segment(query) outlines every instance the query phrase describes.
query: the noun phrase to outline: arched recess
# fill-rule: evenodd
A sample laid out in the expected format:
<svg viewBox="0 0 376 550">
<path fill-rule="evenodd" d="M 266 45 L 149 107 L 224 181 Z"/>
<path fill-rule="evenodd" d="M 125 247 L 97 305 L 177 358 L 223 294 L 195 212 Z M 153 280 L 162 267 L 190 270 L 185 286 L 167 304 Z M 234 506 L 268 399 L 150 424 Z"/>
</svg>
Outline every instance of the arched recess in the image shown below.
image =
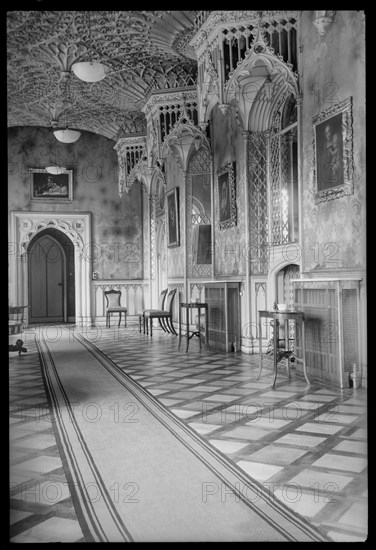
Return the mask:
<svg viewBox="0 0 376 550">
<path fill-rule="evenodd" d="M 159 167 L 154 166 L 148 174 L 150 174 L 150 178 L 140 175 L 145 191 L 149 188 L 149 208 L 144 210 L 145 216 L 147 216 L 147 225 L 149 229 L 149 238 L 150 286 L 151 291 L 150 300 L 151 307 L 158 308 L 160 290 L 162 290 L 161 285 L 165 285 L 163 288 L 167 287 L 165 278 L 167 245 L 164 238 L 165 225 L 166 184 L 164 172 Z M 163 232 L 163 237 L 160 236 Z"/>
<path fill-rule="evenodd" d="M 276 272 L 275 279 L 276 294 L 276 299 L 277 303 L 286 303 L 289 308 L 293 306 L 295 302 L 294 293 L 294 288 L 292 282 L 293 279 L 299 278 L 300 272 L 300 268 L 298 264 L 293 264 L 289 263 Z"/>
<path fill-rule="evenodd" d="M 28 259 L 29 293 L 28 298 L 30 322 L 75 322 L 75 284 L 74 247 L 72 242 L 61 230 L 54 228 L 47 228 L 37 233 L 30 241 L 27 249 Z"/>
<path fill-rule="evenodd" d="M 188 278 L 205 278 L 212 277 L 212 179 L 211 156 L 206 148 L 201 148 L 190 155 L 186 180 L 186 258 L 187 274 Z"/>
<path fill-rule="evenodd" d="M 274 269 L 270 275 L 270 279 L 273 277 L 274 281 L 270 281 L 270 284 L 274 284 L 275 293 L 274 295 L 277 303 L 286 303 L 288 308 L 293 307 L 295 302 L 293 280 L 299 278 L 300 272 L 300 268 L 298 264 L 287 263 L 278 270 Z M 289 337 L 293 342 L 295 338 L 295 323 L 291 320 L 289 323 Z M 284 338 L 284 326 L 282 324 L 280 337 Z"/>
<path fill-rule="evenodd" d="M 28 297 L 29 281 L 27 253 L 31 240 L 38 234 L 47 229 L 56 229 L 64 233 L 70 240 L 74 247 L 75 310 L 76 324 L 83 325 L 92 323 L 90 291 L 92 264 L 93 259 L 91 237 L 91 213 L 34 212 L 12 211 L 10 222 L 9 257 L 9 305 L 28 305 Z"/>
<path fill-rule="evenodd" d="M 299 278 L 300 271 L 300 267 L 298 263 L 293 263 L 286 257 L 281 256 L 277 261 L 273 263 L 267 275 L 266 288 L 268 299 L 268 308 L 272 309 L 274 301 L 282 300 L 278 303 L 284 303 L 285 296 L 284 294 L 286 289 L 284 285 L 289 281 L 288 285 L 293 278 Z M 289 305 L 292 305 L 293 294 L 290 297 Z"/>
</svg>

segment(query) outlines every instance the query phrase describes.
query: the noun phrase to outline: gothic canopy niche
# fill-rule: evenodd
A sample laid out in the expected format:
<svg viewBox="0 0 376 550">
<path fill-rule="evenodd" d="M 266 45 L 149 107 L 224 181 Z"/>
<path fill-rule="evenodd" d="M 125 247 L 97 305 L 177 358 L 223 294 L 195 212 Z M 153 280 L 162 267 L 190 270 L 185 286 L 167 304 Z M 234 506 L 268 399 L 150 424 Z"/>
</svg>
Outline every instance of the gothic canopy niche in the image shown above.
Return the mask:
<svg viewBox="0 0 376 550">
<path fill-rule="evenodd" d="M 130 135 L 132 136 L 121 138 L 119 139 L 114 147 L 118 155 L 118 168 L 119 172 L 118 177 L 118 190 L 120 198 L 121 198 L 124 192 L 129 193 L 130 188 L 134 182 L 138 178 L 135 172 L 135 168 L 142 158 L 146 156 L 146 135 Z"/>
<path fill-rule="evenodd" d="M 179 118 L 168 135 L 165 139 L 162 148 L 162 156 L 165 158 L 169 150 L 173 153 L 179 165 L 183 172 L 187 171 L 190 157 L 193 152 L 197 151 L 202 147 L 206 148 L 209 153 L 211 152 L 209 140 L 204 132 L 197 126 L 196 126 L 187 112 L 184 103 L 182 106 L 182 111 Z"/>
<path fill-rule="evenodd" d="M 238 62 L 237 66 L 229 76 L 229 80 L 224 87 L 224 102 L 226 106 L 234 105 L 237 111 L 237 117 L 244 130 L 250 129 L 254 131 L 261 131 L 269 128 L 272 114 L 280 102 L 280 97 L 292 93 L 295 97 L 299 96 L 297 81 L 298 75 L 293 72 L 292 65 L 284 61 L 280 55 L 276 55 L 271 47 L 265 42 L 261 25 L 259 25 L 255 40 L 244 59 Z"/>
</svg>

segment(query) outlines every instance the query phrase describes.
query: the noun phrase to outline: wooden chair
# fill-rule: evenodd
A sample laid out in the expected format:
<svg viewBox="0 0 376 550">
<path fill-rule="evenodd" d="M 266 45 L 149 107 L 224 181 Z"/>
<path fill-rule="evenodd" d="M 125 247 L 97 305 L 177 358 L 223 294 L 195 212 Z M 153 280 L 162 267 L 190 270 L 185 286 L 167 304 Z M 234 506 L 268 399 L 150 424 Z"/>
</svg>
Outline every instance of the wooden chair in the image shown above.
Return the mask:
<svg viewBox="0 0 376 550">
<path fill-rule="evenodd" d="M 9 306 L 8 311 L 8 322 L 9 334 L 22 333 L 26 323 L 25 323 L 24 319 L 25 315 L 25 310 L 30 306 Z"/>
<path fill-rule="evenodd" d="M 161 291 L 159 298 L 159 307 L 156 311 L 164 310 L 164 305 L 168 289 L 165 289 Z M 145 335 L 145 312 L 147 311 L 151 311 L 150 309 L 148 310 L 144 309 L 138 313 L 139 321 L 139 331 L 141 334 L 141 322 L 142 320 L 143 328 L 143 332 Z M 166 330 L 162 325 L 161 321 L 159 320 L 160 325 L 163 330 Z"/>
<path fill-rule="evenodd" d="M 158 319 L 160 325 L 165 332 L 172 333 L 177 336 L 177 333 L 172 323 L 172 310 L 174 298 L 176 293 L 176 289 L 174 289 L 169 292 L 167 296 L 166 305 L 165 309 L 161 310 L 145 310 L 144 314 L 147 334 L 149 334 L 148 329 L 148 323 L 150 319 L 150 336 L 152 336 L 153 319 Z"/>
<path fill-rule="evenodd" d="M 15 334 L 22 333 L 26 325 L 25 320 L 24 322 L 25 310 L 30 306 L 9 306 L 8 311 L 8 327 L 10 335 Z M 26 353 L 27 349 L 23 347 L 23 342 L 21 339 L 17 339 L 16 343 L 8 345 L 9 352 L 18 352 L 19 356 L 21 356 L 21 352 Z"/>
<path fill-rule="evenodd" d="M 119 290 L 109 290 L 104 292 L 107 306 L 106 307 L 106 327 L 110 329 L 110 318 L 112 313 L 119 313 L 119 320 L 118 325 L 120 328 L 122 313 L 124 313 L 124 319 L 125 317 L 124 325 L 126 328 L 127 324 L 126 320 L 127 314 L 127 308 L 122 306 L 120 302 L 121 300 L 121 296 L 122 292 Z"/>
</svg>

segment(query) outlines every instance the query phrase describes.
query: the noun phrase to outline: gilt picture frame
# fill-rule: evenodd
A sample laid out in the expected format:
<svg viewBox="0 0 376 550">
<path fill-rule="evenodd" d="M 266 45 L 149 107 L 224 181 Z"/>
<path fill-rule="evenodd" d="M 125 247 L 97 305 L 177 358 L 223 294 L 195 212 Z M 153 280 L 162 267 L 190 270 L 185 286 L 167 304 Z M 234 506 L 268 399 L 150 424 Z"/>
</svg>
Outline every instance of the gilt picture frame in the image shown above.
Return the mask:
<svg viewBox="0 0 376 550">
<path fill-rule="evenodd" d="M 46 169 L 34 168 L 29 168 L 30 180 L 30 197 L 31 201 L 46 202 L 69 202 L 73 201 L 73 170 L 69 169 L 64 169 L 57 175 L 48 173 Z"/>
<path fill-rule="evenodd" d="M 217 171 L 217 189 L 219 212 L 219 229 L 221 230 L 236 226 L 237 222 L 236 194 L 235 179 L 235 162 L 229 162 Z"/>
<path fill-rule="evenodd" d="M 168 246 L 169 248 L 178 247 L 180 244 L 179 217 L 179 189 L 180 188 L 176 187 L 167 193 L 167 226 Z"/>
<path fill-rule="evenodd" d="M 354 190 L 353 181 L 353 143 L 352 120 L 352 97 L 337 103 L 313 118 L 313 141 L 314 165 L 315 204 L 322 202 L 353 194 Z"/>
</svg>

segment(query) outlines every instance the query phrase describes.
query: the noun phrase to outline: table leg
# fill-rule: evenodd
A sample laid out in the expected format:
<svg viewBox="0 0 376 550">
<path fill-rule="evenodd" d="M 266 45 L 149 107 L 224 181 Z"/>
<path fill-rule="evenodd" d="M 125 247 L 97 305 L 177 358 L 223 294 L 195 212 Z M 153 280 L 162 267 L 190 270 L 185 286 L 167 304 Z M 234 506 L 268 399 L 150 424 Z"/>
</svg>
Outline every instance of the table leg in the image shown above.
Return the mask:
<svg viewBox="0 0 376 550">
<path fill-rule="evenodd" d="M 205 310 L 205 340 L 206 346 L 209 350 L 210 348 L 208 340 L 209 335 L 208 326 L 208 308 L 206 305 Z"/>
<path fill-rule="evenodd" d="M 201 322 L 200 324 L 201 318 L 200 314 L 201 310 L 199 306 L 198 309 L 198 334 L 200 350 L 202 349 L 201 338 Z"/>
<path fill-rule="evenodd" d="M 260 378 L 262 369 L 262 342 L 261 323 L 261 317 L 259 317 L 259 368 L 258 379 Z"/>
<path fill-rule="evenodd" d="M 287 353 L 287 362 L 286 369 L 288 377 L 291 378 L 290 367 L 289 345 L 289 320 L 288 317 L 285 321 L 285 349 Z"/>
<path fill-rule="evenodd" d="M 302 352 L 303 370 L 304 376 L 308 385 L 310 385 L 310 382 L 307 374 L 306 367 L 306 354 L 305 335 L 305 322 L 303 317 L 301 326 L 302 330 Z"/>
<path fill-rule="evenodd" d="M 188 352 L 189 344 L 189 309 L 186 309 L 186 333 L 187 341 L 186 348 L 186 352 Z"/>
<path fill-rule="evenodd" d="M 274 375 L 272 387 L 274 389 L 276 381 L 277 375 L 277 362 L 278 348 L 279 332 L 278 328 L 279 322 L 274 315 L 274 331 L 273 335 L 274 345 L 273 355 L 274 357 Z"/>
<path fill-rule="evenodd" d="M 179 351 L 181 344 L 181 307 L 179 307 L 179 334 L 178 349 Z"/>
</svg>

